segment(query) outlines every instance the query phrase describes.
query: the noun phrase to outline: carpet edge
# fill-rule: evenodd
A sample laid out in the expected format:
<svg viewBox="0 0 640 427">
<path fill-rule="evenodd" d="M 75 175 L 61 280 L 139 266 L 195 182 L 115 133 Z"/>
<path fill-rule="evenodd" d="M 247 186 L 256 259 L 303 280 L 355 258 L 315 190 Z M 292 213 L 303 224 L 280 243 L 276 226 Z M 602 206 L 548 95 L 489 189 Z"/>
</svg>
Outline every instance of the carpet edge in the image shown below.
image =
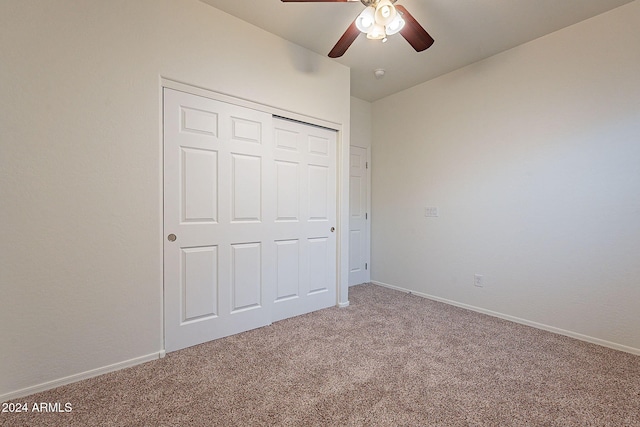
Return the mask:
<svg viewBox="0 0 640 427">
<path fill-rule="evenodd" d="M 13 391 L 0 395 L 0 402 L 4 402 L 41 392 L 65 385 L 73 383 L 105 374 L 134 366 L 164 357 L 164 349 L 160 351 L 97 368 L 60 378 Z"/>
</svg>

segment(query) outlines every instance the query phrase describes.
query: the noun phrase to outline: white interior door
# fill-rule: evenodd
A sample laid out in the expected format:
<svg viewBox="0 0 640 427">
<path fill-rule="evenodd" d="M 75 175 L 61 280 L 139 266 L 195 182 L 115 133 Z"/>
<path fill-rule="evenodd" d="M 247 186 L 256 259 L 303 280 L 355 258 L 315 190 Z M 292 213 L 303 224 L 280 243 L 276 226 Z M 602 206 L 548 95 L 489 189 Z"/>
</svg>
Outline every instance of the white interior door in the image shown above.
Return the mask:
<svg viewBox="0 0 640 427">
<path fill-rule="evenodd" d="M 368 172 L 367 149 L 355 146 L 350 146 L 350 180 L 349 249 L 349 286 L 364 283 L 369 281 L 368 261 L 369 253 L 369 226 L 368 228 L 369 215 L 367 211 L 368 203 Z"/>
<path fill-rule="evenodd" d="M 165 88 L 164 95 L 164 212 L 165 326 L 165 350 L 171 351 L 265 325 L 271 322 L 273 255 L 269 249 L 273 241 L 270 230 L 264 223 L 273 221 L 273 164 L 272 117 L 268 114 Z"/>
<path fill-rule="evenodd" d="M 164 89 L 164 268 L 165 350 L 172 351 L 269 324 L 273 321 L 327 307 L 336 304 L 336 237 L 331 230 L 336 224 L 336 132 L 273 118 L 270 114 L 170 89 Z"/>
<path fill-rule="evenodd" d="M 276 288 L 273 311 L 274 321 L 335 305 L 337 301 L 336 252 L 336 131 L 282 119 L 274 118 L 274 132 L 276 188 L 276 217 L 273 225 L 276 253 Z"/>
</svg>

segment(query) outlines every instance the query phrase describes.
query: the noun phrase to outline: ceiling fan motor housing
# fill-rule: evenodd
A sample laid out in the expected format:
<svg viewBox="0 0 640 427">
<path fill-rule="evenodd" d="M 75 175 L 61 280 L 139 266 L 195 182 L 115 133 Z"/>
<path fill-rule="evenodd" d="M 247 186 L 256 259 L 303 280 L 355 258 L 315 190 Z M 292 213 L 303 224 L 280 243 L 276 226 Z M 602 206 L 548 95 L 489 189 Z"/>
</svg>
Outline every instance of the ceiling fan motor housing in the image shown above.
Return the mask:
<svg viewBox="0 0 640 427">
<path fill-rule="evenodd" d="M 367 7 L 370 6 L 374 6 L 380 1 L 378 0 L 360 0 L 362 4 L 363 4 Z M 393 4 L 396 3 L 397 0 L 391 0 L 389 1 Z"/>
</svg>

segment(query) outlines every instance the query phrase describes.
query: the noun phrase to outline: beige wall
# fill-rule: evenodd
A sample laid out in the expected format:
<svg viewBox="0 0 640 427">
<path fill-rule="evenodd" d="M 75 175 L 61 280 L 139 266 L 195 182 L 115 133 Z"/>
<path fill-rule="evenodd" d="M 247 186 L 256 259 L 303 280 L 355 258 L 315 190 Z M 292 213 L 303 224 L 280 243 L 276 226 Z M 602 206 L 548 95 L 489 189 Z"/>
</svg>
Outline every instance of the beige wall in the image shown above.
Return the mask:
<svg viewBox="0 0 640 427">
<path fill-rule="evenodd" d="M 351 145 L 366 148 L 370 148 L 372 143 L 372 104 L 368 102 L 355 97 L 351 97 L 351 123 L 351 136 L 350 134 Z"/>
<path fill-rule="evenodd" d="M 619 8 L 374 103 L 373 108 L 373 191 L 372 280 L 483 310 L 640 354 L 640 48 L 640 0 Z M 439 218 L 424 218 L 425 206 L 439 206 Z M 485 288 L 473 287 L 474 274 L 485 275 Z"/>
<path fill-rule="evenodd" d="M 296 46 L 195 0 L 81 1 L 11 0 L 0 2 L 0 148 L 1 252 L 0 267 L 0 399 L 92 374 L 92 370 L 114 368 L 156 357 L 162 349 L 162 214 L 161 77 L 167 78 L 342 125 L 344 143 L 348 148 L 350 105 L 348 68 Z M 340 201 L 347 200 L 343 190 Z"/>
</svg>

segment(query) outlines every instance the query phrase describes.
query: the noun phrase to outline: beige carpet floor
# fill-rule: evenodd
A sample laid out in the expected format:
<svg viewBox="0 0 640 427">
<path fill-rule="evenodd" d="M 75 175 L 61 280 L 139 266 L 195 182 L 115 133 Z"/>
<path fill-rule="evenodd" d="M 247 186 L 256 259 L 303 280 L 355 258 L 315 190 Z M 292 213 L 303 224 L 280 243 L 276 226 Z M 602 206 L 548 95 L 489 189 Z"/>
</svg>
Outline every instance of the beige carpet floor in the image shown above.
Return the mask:
<svg viewBox="0 0 640 427">
<path fill-rule="evenodd" d="M 162 359 L 34 395 L 15 401 L 72 403 L 71 413 L 0 414 L 1 426 L 406 426 L 640 426 L 640 357 L 617 351 L 373 285 L 351 287 L 349 308 L 332 308 L 276 323 L 266 327 L 172 353 Z"/>
</svg>

